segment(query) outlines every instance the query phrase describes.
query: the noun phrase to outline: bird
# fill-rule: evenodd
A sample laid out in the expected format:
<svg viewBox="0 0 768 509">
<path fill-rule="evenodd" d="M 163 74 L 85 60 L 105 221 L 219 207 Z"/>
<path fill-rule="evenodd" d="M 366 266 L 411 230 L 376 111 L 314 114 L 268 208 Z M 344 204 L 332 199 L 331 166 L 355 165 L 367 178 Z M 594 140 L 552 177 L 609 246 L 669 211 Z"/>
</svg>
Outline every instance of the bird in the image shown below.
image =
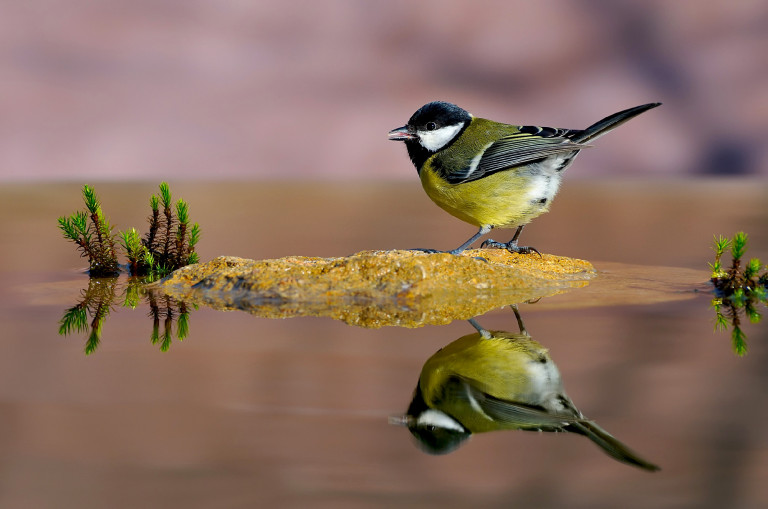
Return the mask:
<svg viewBox="0 0 768 509">
<path fill-rule="evenodd" d="M 411 116 L 406 125 L 389 131 L 387 139 L 404 142 L 410 159 L 415 166 L 426 194 L 440 207 L 452 215 L 479 228 L 478 232 L 457 248 L 448 252 L 458 255 L 481 237 L 495 228 L 516 228 L 512 239 L 505 243 L 487 239 L 480 247 L 504 248 L 513 253 L 529 254 L 540 251 L 530 246 L 519 246 L 518 240 L 525 225 L 548 210 L 560 186 L 563 173 L 580 151 L 599 137 L 634 117 L 661 104 L 656 102 L 633 107 L 611 115 L 582 130 L 506 124 L 474 116 L 465 110 L 449 102 L 435 101 L 424 105 Z M 427 252 L 445 252 L 432 249 L 421 249 Z"/>
<path fill-rule="evenodd" d="M 560 372 L 552 360 L 546 348 L 532 338 L 525 329 L 517 309 L 513 306 L 520 329 L 519 333 L 486 330 L 473 319 L 469 321 L 478 332 L 457 339 L 434 354 L 424 364 L 410 404 L 405 415 L 390 418 L 390 423 L 407 426 L 421 449 L 430 454 L 445 454 L 453 451 L 465 442 L 472 434 L 500 430 L 521 430 L 551 432 L 571 432 L 585 436 L 616 460 L 649 471 L 659 470 L 658 466 L 642 458 L 594 422 L 584 417 L 564 391 Z"/>
</svg>

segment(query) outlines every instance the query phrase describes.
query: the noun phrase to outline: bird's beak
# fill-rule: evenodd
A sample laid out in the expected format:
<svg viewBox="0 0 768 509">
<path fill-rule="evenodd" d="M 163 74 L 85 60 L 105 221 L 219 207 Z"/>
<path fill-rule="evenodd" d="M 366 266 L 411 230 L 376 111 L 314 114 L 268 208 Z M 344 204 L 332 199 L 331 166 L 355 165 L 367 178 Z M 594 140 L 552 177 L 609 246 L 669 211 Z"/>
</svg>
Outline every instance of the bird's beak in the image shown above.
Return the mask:
<svg viewBox="0 0 768 509">
<path fill-rule="evenodd" d="M 404 126 L 399 128 L 391 130 L 388 134 L 388 140 L 402 141 L 418 139 L 414 133 L 409 132 L 408 126 Z"/>
<path fill-rule="evenodd" d="M 390 416 L 388 420 L 390 425 L 403 426 L 407 427 L 412 424 L 413 420 L 413 416 L 403 415 L 396 416 Z"/>
</svg>

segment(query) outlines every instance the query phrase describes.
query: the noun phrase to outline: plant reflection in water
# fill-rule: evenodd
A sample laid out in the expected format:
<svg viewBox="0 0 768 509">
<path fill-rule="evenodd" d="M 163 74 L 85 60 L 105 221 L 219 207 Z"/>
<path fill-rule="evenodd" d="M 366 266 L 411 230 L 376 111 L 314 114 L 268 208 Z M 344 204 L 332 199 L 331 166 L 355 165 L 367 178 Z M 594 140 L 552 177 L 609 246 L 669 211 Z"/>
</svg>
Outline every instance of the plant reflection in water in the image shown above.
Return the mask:
<svg viewBox="0 0 768 509">
<path fill-rule="evenodd" d="M 714 288 L 715 297 L 711 301 L 716 314 L 715 330 L 727 330 L 731 326 L 732 347 L 735 354 L 742 356 L 747 353 L 747 338 L 741 326 L 741 317 L 746 316 L 751 323 L 758 323 L 763 318 L 758 309 L 761 303 L 768 307 L 768 266 L 764 266 L 758 258 L 751 258 L 746 264 L 742 263 L 742 258 L 746 253 L 748 238 L 745 232 L 738 232 L 731 238 L 721 236 L 715 237 L 715 261 L 709 264 L 712 274 L 710 281 Z M 727 270 L 722 264 L 722 256 L 729 249 L 733 260 Z"/>
<path fill-rule="evenodd" d="M 152 320 L 153 326 L 150 338 L 152 344 L 159 345 L 160 350 L 164 352 L 170 348 L 173 338 L 173 324 L 176 320 L 176 340 L 183 341 L 189 335 L 189 308 L 186 303 L 177 301 L 171 297 L 156 293 L 146 287 L 146 280 L 141 278 L 130 278 L 125 285 L 118 276 L 108 278 L 89 278 L 88 288 L 81 291 L 82 298 L 76 305 L 66 310 L 59 322 L 59 335 L 66 335 L 88 333 L 84 350 L 86 355 L 93 353 L 100 344 L 104 322 L 119 301 L 122 307 L 135 309 L 144 299 L 149 307 L 149 315 Z"/>
<path fill-rule="evenodd" d="M 476 333 L 464 336 L 442 348 L 425 362 L 412 400 L 405 416 L 391 418 L 391 423 L 407 426 L 415 438 L 418 446 L 430 454 L 444 454 L 455 450 L 474 433 L 502 430 L 521 430 L 555 432 L 572 432 L 586 436 L 608 454 L 619 461 L 650 471 L 657 471 L 659 467 L 643 459 L 592 421 L 584 417 L 564 391 L 559 371 L 544 347 L 532 339 L 525 328 L 516 306 L 511 306 L 518 320 L 519 333 L 486 330 L 473 319 L 469 322 L 477 329 Z"/>
</svg>

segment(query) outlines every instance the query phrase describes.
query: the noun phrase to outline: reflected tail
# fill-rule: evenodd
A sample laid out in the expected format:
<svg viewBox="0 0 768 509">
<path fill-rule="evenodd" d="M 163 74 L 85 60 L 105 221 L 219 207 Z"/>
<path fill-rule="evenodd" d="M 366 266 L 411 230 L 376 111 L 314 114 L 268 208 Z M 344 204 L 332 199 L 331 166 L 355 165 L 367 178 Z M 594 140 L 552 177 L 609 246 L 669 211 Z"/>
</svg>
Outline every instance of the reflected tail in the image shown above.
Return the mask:
<svg viewBox="0 0 768 509">
<path fill-rule="evenodd" d="M 585 420 L 574 423 L 569 429 L 587 437 L 600 447 L 605 452 L 612 457 L 624 463 L 649 471 L 659 471 L 660 467 L 643 459 L 625 445 L 595 423 Z"/>
</svg>

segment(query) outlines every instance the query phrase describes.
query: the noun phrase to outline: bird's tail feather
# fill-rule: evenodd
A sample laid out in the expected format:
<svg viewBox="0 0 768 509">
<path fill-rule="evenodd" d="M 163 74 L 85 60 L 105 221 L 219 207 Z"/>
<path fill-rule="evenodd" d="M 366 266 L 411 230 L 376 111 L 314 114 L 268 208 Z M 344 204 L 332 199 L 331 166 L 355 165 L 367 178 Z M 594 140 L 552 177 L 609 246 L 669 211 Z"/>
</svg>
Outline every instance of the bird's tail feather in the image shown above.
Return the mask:
<svg viewBox="0 0 768 509">
<path fill-rule="evenodd" d="M 649 471 L 659 471 L 660 467 L 641 458 L 634 452 L 595 423 L 587 420 L 580 420 L 572 425 L 572 430 L 587 437 L 600 447 L 607 454 L 620 461 Z"/>
<path fill-rule="evenodd" d="M 593 140 L 624 123 L 634 117 L 661 104 L 657 102 L 634 107 L 618 112 L 603 119 L 582 131 L 578 131 L 571 136 L 571 140 L 580 143 L 585 143 Z"/>
</svg>

